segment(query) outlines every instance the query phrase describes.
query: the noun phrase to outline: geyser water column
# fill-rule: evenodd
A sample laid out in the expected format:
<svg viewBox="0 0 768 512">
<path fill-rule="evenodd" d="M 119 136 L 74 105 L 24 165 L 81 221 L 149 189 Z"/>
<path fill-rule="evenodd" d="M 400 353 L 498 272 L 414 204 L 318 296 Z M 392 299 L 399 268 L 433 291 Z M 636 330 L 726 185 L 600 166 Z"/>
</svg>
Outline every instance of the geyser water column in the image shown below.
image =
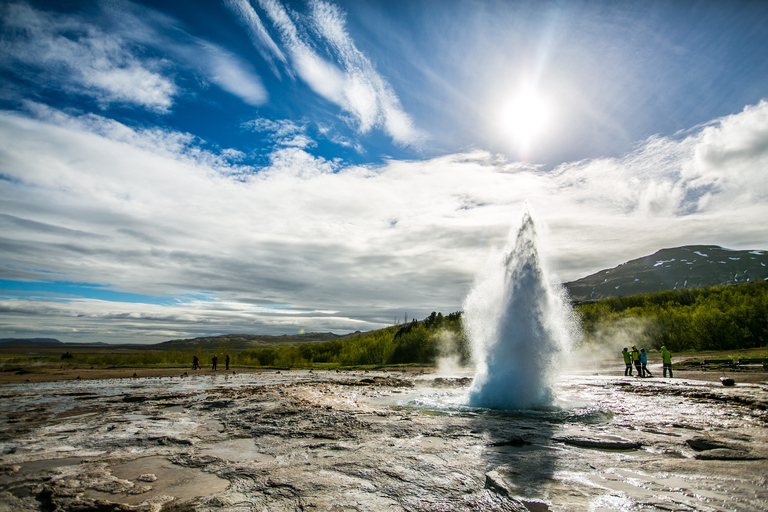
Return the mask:
<svg viewBox="0 0 768 512">
<path fill-rule="evenodd" d="M 478 276 L 464 303 L 464 327 L 472 348 L 472 356 L 476 366 L 476 374 L 468 396 L 468 403 L 473 406 L 501 409 L 548 409 L 554 407 L 553 379 L 557 371 L 567 368 L 567 354 L 575 328 L 570 307 L 560 286 L 549 281 L 537 248 L 535 225 L 530 213 L 526 210 L 518 231 L 513 230 L 505 250 L 489 260 L 489 264 Z"/>
</svg>

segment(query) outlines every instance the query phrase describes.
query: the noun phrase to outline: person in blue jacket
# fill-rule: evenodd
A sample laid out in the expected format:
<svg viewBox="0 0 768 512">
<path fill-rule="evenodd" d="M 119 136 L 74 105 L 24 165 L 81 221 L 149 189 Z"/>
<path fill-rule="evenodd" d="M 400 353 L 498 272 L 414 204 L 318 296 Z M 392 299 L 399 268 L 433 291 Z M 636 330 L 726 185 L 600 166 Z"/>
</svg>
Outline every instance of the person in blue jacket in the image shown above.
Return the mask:
<svg viewBox="0 0 768 512">
<path fill-rule="evenodd" d="M 647 354 L 645 350 L 646 349 L 641 349 L 640 355 L 640 359 L 642 372 L 642 376 L 645 377 L 653 377 L 651 373 L 647 368 Z"/>
</svg>

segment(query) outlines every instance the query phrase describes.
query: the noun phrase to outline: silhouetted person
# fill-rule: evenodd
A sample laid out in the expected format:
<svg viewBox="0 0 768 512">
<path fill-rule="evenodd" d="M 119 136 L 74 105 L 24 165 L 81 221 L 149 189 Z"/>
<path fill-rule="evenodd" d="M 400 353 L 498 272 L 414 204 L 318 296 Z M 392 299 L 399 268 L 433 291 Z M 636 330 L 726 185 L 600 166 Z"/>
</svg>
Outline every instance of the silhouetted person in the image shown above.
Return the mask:
<svg viewBox="0 0 768 512">
<path fill-rule="evenodd" d="M 663 363 L 663 375 L 666 379 L 667 370 L 669 370 L 669 377 L 673 379 L 672 365 L 671 360 L 672 356 L 671 352 L 668 351 L 665 346 L 661 346 L 661 351 Z"/>
<path fill-rule="evenodd" d="M 642 376 L 644 377 L 649 376 L 647 377 L 652 377 L 652 376 L 651 372 L 647 369 L 647 354 L 645 350 L 646 349 L 641 349 L 640 358 L 642 370 Z"/>
<path fill-rule="evenodd" d="M 217 370 L 218 358 L 215 354 L 212 359 L 212 370 L 215 371 Z"/>
<path fill-rule="evenodd" d="M 196 370 L 201 368 L 199 360 L 197 356 L 193 356 L 193 370 Z"/>
<path fill-rule="evenodd" d="M 625 364 L 625 369 L 624 376 L 632 376 L 632 364 L 631 355 L 626 347 L 622 350 L 622 354 Z"/>
<path fill-rule="evenodd" d="M 228 354 L 227 354 L 225 358 L 226 370 L 229 370 L 230 362 L 230 358 Z"/>
</svg>

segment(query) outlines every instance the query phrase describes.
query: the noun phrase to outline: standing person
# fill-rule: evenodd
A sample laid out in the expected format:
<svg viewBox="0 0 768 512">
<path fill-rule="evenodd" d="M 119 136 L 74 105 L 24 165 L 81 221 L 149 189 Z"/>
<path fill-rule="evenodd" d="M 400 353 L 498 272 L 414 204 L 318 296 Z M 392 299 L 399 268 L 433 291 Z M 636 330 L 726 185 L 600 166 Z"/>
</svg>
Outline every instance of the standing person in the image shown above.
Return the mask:
<svg viewBox="0 0 768 512">
<path fill-rule="evenodd" d="M 631 357 L 633 362 L 636 370 L 639 377 L 643 377 L 641 370 L 640 352 L 635 345 L 632 346 Z"/>
<path fill-rule="evenodd" d="M 216 371 L 217 369 L 218 359 L 217 355 L 214 355 L 212 359 L 212 371 Z"/>
<path fill-rule="evenodd" d="M 230 360 L 230 356 L 227 354 L 225 358 L 226 370 L 229 370 Z"/>
<path fill-rule="evenodd" d="M 665 346 L 661 346 L 661 351 L 663 363 L 663 375 L 666 379 L 667 368 L 669 371 L 669 377 L 673 379 L 672 365 L 671 360 L 672 356 L 671 352 L 668 351 Z"/>
<path fill-rule="evenodd" d="M 200 368 L 200 364 L 199 360 L 197 356 L 193 356 L 193 370 L 196 370 Z"/>
<path fill-rule="evenodd" d="M 625 370 L 624 375 L 627 376 L 632 376 L 632 365 L 631 356 L 626 347 L 623 348 L 622 354 L 625 364 Z"/>
<path fill-rule="evenodd" d="M 647 354 L 645 350 L 646 349 L 641 349 L 640 356 L 640 360 L 643 374 L 642 375 L 643 377 L 647 376 L 649 377 L 653 377 L 651 373 L 647 368 Z"/>
</svg>

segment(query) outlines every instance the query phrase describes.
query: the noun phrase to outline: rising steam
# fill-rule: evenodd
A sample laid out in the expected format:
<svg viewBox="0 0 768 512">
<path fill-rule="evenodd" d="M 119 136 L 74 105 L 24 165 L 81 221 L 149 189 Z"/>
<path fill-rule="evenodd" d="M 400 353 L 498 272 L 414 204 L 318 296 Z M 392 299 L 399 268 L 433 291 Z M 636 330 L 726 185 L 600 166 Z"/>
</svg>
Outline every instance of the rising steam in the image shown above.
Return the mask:
<svg viewBox="0 0 768 512">
<path fill-rule="evenodd" d="M 566 353 L 570 346 L 574 327 L 569 306 L 560 287 L 549 282 L 537 249 L 534 221 L 526 210 L 516 236 L 513 229 L 507 247 L 503 253 L 492 259 L 487 267 L 478 277 L 464 304 L 464 325 L 472 347 L 472 356 L 477 366 L 476 376 L 469 393 L 469 404 L 473 406 L 503 409 L 534 409 L 549 408 L 554 405 L 553 378 L 556 371 L 564 369 L 567 364 Z"/>
</svg>

